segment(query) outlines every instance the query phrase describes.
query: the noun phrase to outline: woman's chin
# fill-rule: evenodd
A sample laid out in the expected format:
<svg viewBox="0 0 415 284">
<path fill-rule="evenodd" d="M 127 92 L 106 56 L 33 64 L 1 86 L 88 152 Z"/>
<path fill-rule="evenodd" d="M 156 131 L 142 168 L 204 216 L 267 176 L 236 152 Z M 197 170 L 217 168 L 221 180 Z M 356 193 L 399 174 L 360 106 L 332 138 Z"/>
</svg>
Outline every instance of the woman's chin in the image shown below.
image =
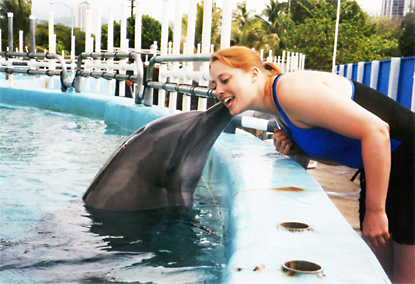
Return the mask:
<svg viewBox="0 0 415 284">
<path fill-rule="evenodd" d="M 229 108 L 229 111 L 232 116 L 234 116 L 242 113 L 243 111 L 240 110 L 235 108 Z"/>
</svg>

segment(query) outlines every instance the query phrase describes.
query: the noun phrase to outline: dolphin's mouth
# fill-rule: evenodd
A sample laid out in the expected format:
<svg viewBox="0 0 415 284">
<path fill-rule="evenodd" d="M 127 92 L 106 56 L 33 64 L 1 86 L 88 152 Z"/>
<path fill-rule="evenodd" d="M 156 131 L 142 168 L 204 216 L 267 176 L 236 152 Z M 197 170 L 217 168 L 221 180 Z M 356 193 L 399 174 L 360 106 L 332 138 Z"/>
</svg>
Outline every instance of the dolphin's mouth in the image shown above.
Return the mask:
<svg viewBox="0 0 415 284">
<path fill-rule="evenodd" d="M 209 119 L 205 118 L 209 115 L 209 110 L 215 107 L 221 107 L 218 105 L 212 106 L 211 108 L 207 110 L 203 118 L 200 119 L 206 119 L 206 121 L 212 120 L 212 119 L 216 120 L 216 123 L 209 123 L 211 124 L 205 123 L 205 125 L 207 124 L 207 128 L 203 128 L 206 130 L 203 136 L 200 137 L 199 141 L 194 145 L 193 149 L 197 147 L 200 143 L 210 137 L 210 138 L 214 137 L 213 143 L 230 122 L 233 116 L 230 113 L 228 109 L 225 104 L 221 103 L 217 103 L 222 105 L 224 109 L 219 109 L 216 113 L 216 115 L 210 116 Z M 217 131 L 216 135 L 212 136 L 210 136 L 216 129 Z"/>
</svg>

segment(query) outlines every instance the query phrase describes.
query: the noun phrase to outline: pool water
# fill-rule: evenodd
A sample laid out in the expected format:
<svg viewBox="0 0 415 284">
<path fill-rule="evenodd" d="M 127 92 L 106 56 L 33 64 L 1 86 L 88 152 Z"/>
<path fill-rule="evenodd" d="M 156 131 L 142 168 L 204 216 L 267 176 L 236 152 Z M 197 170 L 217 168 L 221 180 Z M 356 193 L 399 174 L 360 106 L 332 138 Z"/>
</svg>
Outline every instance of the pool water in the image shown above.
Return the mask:
<svg viewBox="0 0 415 284">
<path fill-rule="evenodd" d="M 111 154 L 126 138 L 130 132 L 103 122 L 82 117 L 30 108 L 5 105 L 0 105 L 0 282 L 5 283 L 110 283 L 218 283 L 222 277 L 226 259 L 225 251 L 226 235 L 223 225 L 227 215 L 223 199 L 213 193 L 224 186 L 214 180 L 207 182 L 203 177 L 196 190 L 193 207 L 187 212 L 173 218 L 161 210 L 153 210 L 129 212 L 117 212 L 85 208 L 82 196 L 95 175 Z"/>
</svg>

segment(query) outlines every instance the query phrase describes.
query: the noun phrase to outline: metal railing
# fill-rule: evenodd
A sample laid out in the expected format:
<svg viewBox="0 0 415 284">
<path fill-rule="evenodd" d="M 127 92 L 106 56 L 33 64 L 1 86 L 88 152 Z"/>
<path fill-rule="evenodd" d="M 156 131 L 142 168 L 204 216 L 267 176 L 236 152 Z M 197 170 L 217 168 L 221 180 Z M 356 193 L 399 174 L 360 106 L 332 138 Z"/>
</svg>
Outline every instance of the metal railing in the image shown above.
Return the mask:
<svg viewBox="0 0 415 284">
<path fill-rule="evenodd" d="M 135 97 L 139 96 L 142 92 L 144 87 L 143 84 L 143 72 L 144 74 L 143 63 L 141 57 L 141 53 L 135 53 L 118 52 L 112 53 L 104 52 L 100 53 L 96 52 L 83 52 L 78 57 L 75 78 L 73 84 L 76 92 L 82 92 L 81 82 L 81 78 L 84 77 L 103 78 L 108 80 L 115 79 L 121 81 L 130 81 L 135 83 L 138 85 L 135 89 Z M 120 60 L 125 59 L 133 59 L 134 61 L 136 73 L 132 75 L 115 73 L 102 71 L 93 71 L 82 70 L 82 61 L 87 58 L 100 59 L 116 59 Z M 96 66 L 102 69 L 117 69 L 108 67 L 116 67 L 107 65 L 109 66 Z M 119 66 L 119 70 L 123 66 Z M 89 66 L 93 68 L 93 65 Z"/>
<path fill-rule="evenodd" d="M 199 86 L 166 82 L 153 81 L 154 71 L 156 63 L 170 63 L 177 62 L 175 63 L 194 62 L 209 62 L 211 54 L 195 54 L 193 55 L 160 56 L 156 56 L 151 59 L 149 63 L 146 75 L 147 80 L 142 96 L 136 97 L 136 103 L 142 103 L 147 106 L 153 105 L 153 88 L 166 90 L 172 92 L 179 92 L 191 95 L 196 95 L 205 98 L 216 98 L 216 94 L 214 88 Z M 201 79 L 207 81 L 211 79 L 208 69 L 199 71 L 187 70 L 177 68 L 168 71 L 164 71 L 163 77 L 172 77 L 184 79 L 195 80 Z"/>
<path fill-rule="evenodd" d="M 68 77 L 67 70 L 67 66 L 65 61 L 63 57 L 59 55 L 51 53 L 38 53 L 30 52 L 26 53 L 18 52 L 12 52 L 7 51 L 3 52 L 0 52 L 0 57 L 4 57 L 7 59 L 15 58 L 36 59 L 42 58 L 43 59 L 57 59 L 61 66 L 61 70 L 51 70 L 53 69 L 45 70 L 27 69 L 23 69 L 17 65 L 13 65 L 13 61 L 9 61 L 12 63 L 7 66 L 8 67 L 0 66 L 0 72 L 4 72 L 7 74 L 11 74 L 16 73 L 34 75 L 42 74 L 50 76 L 60 76 L 61 80 L 61 90 L 66 91 L 68 87 L 72 87 L 72 80 Z M 29 68 L 30 63 L 28 63 Z"/>
</svg>

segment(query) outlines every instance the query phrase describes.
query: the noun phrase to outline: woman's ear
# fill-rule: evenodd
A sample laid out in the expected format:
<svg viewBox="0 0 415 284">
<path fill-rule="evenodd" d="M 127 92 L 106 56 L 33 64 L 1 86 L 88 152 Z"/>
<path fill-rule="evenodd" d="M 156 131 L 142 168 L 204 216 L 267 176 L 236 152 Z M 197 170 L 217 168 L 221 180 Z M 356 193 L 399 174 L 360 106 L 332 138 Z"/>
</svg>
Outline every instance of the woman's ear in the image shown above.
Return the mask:
<svg viewBox="0 0 415 284">
<path fill-rule="evenodd" d="M 259 68 L 255 67 L 254 66 L 251 70 L 251 71 L 253 82 L 255 82 L 259 76 L 260 73 Z"/>
</svg>

